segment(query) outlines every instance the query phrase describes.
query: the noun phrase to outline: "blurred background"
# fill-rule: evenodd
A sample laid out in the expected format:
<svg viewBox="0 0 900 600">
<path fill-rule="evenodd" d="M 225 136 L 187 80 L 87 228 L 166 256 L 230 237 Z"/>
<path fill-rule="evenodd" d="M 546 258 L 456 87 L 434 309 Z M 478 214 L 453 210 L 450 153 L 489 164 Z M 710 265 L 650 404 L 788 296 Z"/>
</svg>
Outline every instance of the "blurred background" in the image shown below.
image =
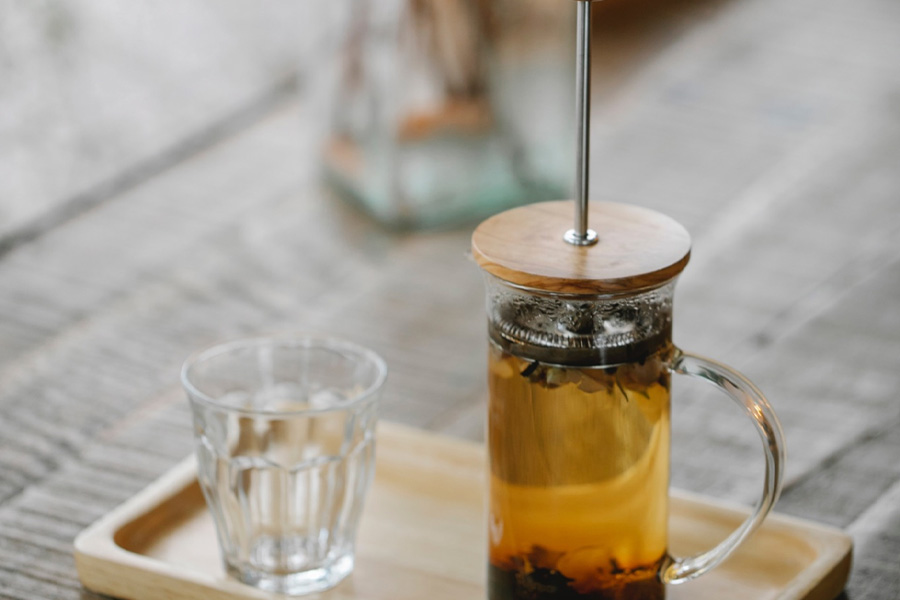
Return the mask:
<svg viewBox="0 0 900 600">
<path fill-rule="evenodd" d="M 469 439 L 483 439 L 485 336 L 481 276 L 467 256 L 470 232 L 480 218 L 516 204 L 572 194 L 574 2 L 559 0 L 184 0 L 173 2 L 90 0 L 0 0 L 0 464 L 0 520 L 14 524 L 35 496 L 86 493 L 95 508 L 69 522 L 58 542 L 139 489 L 191 448 L 189 416 L 176 384 L 179 364 L 195 348 L 237 335 L 280 330 L 312 330 L 349 337 L 384 354 L 392 370 L 383 417 Z M 888 599 L 900 594 L 900 407 L 898 403 L 900 328 L 900 5 L 895 0 L 606 0 L 594 4 L 594 76 L 591 197 L 659 209 L 684 224 L 694 237 L 693 257 L 676 294 L 675 342 L 738 367 L 766 391 L 784 423 L 789 446 L 788 488 L 777 510 L 846 527 L 857 539 L 857 564 L 848 597 Z M 673 484 L 744 503 L 754 500 L 760 477 L 755 436 L 730 407 L 686 386 L 675 390 Z M 64 557 L 50 576 L 15 554 L 11 597 L 77 585 Z M 120 476 L 92 479 L 112 450 L 131 456 Z M 71 490 L 75 480 L 106 482 Z"/>
</svg>

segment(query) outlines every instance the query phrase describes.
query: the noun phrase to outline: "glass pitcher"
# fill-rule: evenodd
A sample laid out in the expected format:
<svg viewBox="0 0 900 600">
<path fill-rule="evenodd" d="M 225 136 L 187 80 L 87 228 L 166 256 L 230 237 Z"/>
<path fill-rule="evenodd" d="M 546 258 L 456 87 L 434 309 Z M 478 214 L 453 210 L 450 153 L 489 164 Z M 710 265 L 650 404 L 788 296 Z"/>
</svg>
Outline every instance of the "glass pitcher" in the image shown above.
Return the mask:
<svg viewBox="0 0 900 600">
<path fill-rule="evenodd" d="M 664 599 L 666 583 L 687 582 L 719 564 L 760 524 L 776 500 L 781 486 L 783 443 L 780 425 L 769 404 L 752 383 L 728 367 L 683 351 L 672 344 L 672 302 L 676 277 L 688 262 L 691 240 L 680 224 L 647 209 L 604 203 L 592 203 L 591 214 L 599 217 L 599 244 L 584 248 L 564 243 L 562 234 L 572 212 L 572 202 L 542 203 L 508 211 L 480 224 L 473 237 L 473 255 L 486 273 L 489 344 L 489 390 L 488 443 L 490 464 L 489 535 L 489 600 L 548 600 L 583 598 L 595 600 Z M 720 388 L 751 417 L 762 439 L 766 463 L 764 491 L 752 515 L 718 547 L 690 559 L 669 556 L 667 539 L 670 431 L 670 383 L 672 373 L 701 378 Z"/>
</svg>

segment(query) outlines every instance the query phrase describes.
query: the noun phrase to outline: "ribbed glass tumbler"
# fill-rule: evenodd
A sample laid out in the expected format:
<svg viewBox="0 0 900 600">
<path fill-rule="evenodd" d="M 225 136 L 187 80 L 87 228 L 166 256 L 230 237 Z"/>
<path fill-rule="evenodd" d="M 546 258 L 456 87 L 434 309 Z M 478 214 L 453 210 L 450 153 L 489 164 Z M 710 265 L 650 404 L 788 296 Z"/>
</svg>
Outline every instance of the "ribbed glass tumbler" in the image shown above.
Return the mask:
<svg viewBox="0 0 900 600">
<path fill-rule="evenodd" d="M 365 496 L 374 474 L 375 428 L 378 398 L 387 373 L 383 360 L 370 350 L 337 339 L 278 336 L 235 341 L 207 349 L 186 360 L 181 376 L 193 413 L 199 481 L 215 523 L 221 552 L 227 572 L 243 582 L 268 591 L 296 595 L 332 588 L 353 570 L 356 534 Z"/>
</svg>

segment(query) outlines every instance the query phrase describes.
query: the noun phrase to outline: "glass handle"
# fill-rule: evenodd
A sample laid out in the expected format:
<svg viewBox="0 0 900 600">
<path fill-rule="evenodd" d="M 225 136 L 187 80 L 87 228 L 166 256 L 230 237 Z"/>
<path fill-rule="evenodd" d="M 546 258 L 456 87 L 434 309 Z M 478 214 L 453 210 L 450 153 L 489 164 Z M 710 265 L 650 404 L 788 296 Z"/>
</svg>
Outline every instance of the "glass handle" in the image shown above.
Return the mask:
<svg viewBox="0 0 900 600">
<path fill-rule="evenodd" d="M 661 578 L 664 583 L 679 584 L 698 577 L 721 563 L 760 525 L 775 503 L 781 491 L 784 460 L 784 442 L 782 428 L 771 406 L 756 386 L 741 374 L 718 362 L 677 350 L 669 366 L 673 373 L 699 378 L 713 384 L 722 390 L 741 407 L 754 423 L 762 441 L 766 464 L 763 492 L 752 513 L 739 527 L 717 546 L 706 552 L 683 558 L 672 557 L 662 570 Z"/>
</svg>

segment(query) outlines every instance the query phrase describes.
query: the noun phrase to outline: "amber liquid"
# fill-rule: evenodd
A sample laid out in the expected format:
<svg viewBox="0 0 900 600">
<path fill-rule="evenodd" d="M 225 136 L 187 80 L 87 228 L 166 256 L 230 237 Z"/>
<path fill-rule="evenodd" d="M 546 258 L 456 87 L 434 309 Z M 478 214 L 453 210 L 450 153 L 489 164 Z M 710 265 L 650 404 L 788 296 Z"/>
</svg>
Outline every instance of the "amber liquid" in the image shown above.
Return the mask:
<svg viewBox="0 0 900 600">
<path fill-rule="evenodd" d="M 489 600 L 662 600 L 666 592 L 657 574 L 666 555 L 669 454 L 669 374 L 665 366 L 668 349 L 663 349 L 641 361 L 605 367 L 570 367 L 552 366 L 509 354 L 492 342 L 489 361 L 490 406 L 488 431 L 491 469 L 489 529 Z"/>
</svg>

